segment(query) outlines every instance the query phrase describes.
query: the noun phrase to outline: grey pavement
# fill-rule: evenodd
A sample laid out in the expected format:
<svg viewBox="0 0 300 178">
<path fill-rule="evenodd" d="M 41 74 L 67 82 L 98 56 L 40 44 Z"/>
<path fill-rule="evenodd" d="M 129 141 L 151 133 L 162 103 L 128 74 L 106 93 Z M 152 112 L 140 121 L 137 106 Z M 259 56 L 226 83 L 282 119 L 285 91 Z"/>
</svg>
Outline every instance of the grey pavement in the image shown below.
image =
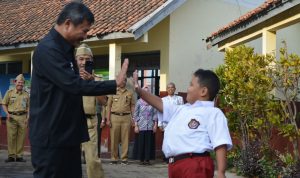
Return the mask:
<svg viewBox="0 0 300 178">
<path fill-rule="evenodd" d="M 151 165 L 147 166 L 139 165 L 138 161 L 132 160 L 129 161 L 129 165 L 119 165 L 121 164 L 114 165 L 110 165 L 109 159 L 102 159 L 102 163 L 106 178 L 168 178 L 168 169 L 166 164 L 159 160 L 153 161 Z M 4 163 L 4 161 L 7 157 L 7 150 L 0 150 L 0 178 L 33 178 L 32 173 L 33 169 L 31 165 L 30 157 L 30 153 L 25 153 L 24 158 L 28 161 L 25 163 L 20 163 L 16 162 L 8 163 Z M 226 178 L 244 178 L 228 172 L 226 174 Z M 82 166 L 84 178 L 87 178 L 85 167 L 84 163 Z"/>
</svg>

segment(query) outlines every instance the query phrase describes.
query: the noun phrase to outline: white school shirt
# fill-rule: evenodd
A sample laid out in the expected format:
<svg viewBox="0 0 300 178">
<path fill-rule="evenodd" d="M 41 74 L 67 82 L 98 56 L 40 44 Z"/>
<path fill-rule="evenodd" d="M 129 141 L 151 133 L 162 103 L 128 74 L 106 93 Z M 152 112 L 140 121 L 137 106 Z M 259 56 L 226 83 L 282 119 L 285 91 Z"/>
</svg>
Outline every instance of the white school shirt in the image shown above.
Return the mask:
<svg viewBox="0 0 300 178">
<path fill-rule="evenodd" d="M 182 105 L 184 104 L 183 99 L 181 96 L 176 95 L 170 96 L 169 95 L 167 96 L 162 98 L 162 101 L 165 102 L 169 102 L 171 104 L 178 105 Z M 161 115 L 158 115 L 158 127 L 162 127 L 161 126 L 164 128 L 166 127 L 170 119 L 171 118 L 162 118 Z"/>
<path fill-rule="evenodd" d="M 232 142 L 227 124 L 227 120 L 225 116 L 222 111 L 218 108 L 214 107 L 214 103 L 210 101 L 196 101 L 194 104 L 176 105 L 171 104 L 163 101 L 163 113 L 161 113 L 164 118 L 171 118 L 170 121 L 165 129 L 164 136 L 163 145 L 162 149 L 166 157 L 170 157 L 175 156 L 186 153 L 202 153 L 206 151 L 211 152 L 217 147 L 224 144 L 227 145 L 228 150 L 232 148 Z"/>
</svg>

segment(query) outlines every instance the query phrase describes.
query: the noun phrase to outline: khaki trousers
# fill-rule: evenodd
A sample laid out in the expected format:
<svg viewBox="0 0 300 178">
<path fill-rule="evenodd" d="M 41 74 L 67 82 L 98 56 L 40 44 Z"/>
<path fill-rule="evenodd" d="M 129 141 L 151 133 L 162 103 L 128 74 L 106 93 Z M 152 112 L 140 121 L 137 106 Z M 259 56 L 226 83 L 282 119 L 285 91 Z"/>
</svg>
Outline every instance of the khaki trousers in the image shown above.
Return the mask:
<svg viewBox="0 0 300 178">
<path fill-rule="evenodd" d="M 27 115 L 25 114 L 23 115 L 18 116 L 16 115 L 10 115 L 10 121 L 9 119 L 6 123 L 7 129 L 8 149 L 8 157 L 16 158 L 17 157 L 19 158 L 23 156 L 23 152 L 25 141 L 26 132 L 27 124 L 26 126 L 27 117 L 26 119 Z"/>
<path fill-rule="evenodd" d="M 111 122 L 112 126 L 110 130 L 111 144 L 111 160 L 114 161 L 118 161 L 118 147 L 120 142 L 121 144 L 122 149 L 121 154 L 121 160 L 123 161 L 127 161 L 128 157 L 128 153 L 129 137 L 130 132 L 131 116 L 129 115 L 121 116 L 111 114 Z"/>
<path fill-rule="evenodd" d="M 93 118 L 87 118 L 88 131 L 89 133 L 90 141 L 83 143 L 82 146 L 85 154 L 86 164 L 87 174 L 88 178 L 104 178 L 104 173 L 101 161 L 97 154 L 97 120 L 96 116 L 88 116 Z"/>
</svg>

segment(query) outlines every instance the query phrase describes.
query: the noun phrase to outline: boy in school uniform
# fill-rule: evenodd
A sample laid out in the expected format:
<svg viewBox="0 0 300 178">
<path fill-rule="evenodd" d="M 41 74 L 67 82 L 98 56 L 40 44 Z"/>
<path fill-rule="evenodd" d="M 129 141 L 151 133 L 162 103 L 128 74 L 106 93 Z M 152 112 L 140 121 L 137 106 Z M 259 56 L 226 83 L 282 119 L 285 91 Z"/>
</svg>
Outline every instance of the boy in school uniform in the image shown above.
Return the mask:
<svg viewBox="0 0 300 178">
<path fill-rule="evenodd" d="M 212 178 L 214 175 L 214 168 L 213 161 L 210 156 L 209 152 L 215 151 L 217 164 L 217 178 L 225 178 L 226 162 L 226 158 L 227 150 L 232 149 L 232 143 L 227 124 L 227 120 L 222 111 L 214 106 L 214 99 L 219 91 L 220 85 L 219 80 L 215 73 L 209 70 L 198 69 L 193 75 L 193 76 L 187 91 L 187 104 L 183 105 L 173 105 L 162 101 L 162 99 L 141 89 L 138 83 L 138 76 L 136 70 L 133 75 L 135 91 L 139 94 L 141 98 L 154 107 L 163 115 L 161 116 L 171 118 L 165 130 L 165 137 L 163 141 L 163 151 L 169 161 L 168 172 L 170 178 Z"/>
</svg>

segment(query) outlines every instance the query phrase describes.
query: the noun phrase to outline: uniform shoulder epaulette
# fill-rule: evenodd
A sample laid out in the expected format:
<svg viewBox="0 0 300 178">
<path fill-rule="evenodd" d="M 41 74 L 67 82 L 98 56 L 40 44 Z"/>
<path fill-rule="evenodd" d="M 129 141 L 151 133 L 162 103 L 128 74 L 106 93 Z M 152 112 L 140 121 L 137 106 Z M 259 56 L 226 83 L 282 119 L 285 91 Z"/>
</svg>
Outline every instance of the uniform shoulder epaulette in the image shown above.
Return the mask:
<svg viewBox="0 0 300 178">
<path fill-rule="evenodd" d="M 12 89 L 9 89 L 8 92 L 10 92 L 14 91 L 13 87 Z"/>
</svg>

